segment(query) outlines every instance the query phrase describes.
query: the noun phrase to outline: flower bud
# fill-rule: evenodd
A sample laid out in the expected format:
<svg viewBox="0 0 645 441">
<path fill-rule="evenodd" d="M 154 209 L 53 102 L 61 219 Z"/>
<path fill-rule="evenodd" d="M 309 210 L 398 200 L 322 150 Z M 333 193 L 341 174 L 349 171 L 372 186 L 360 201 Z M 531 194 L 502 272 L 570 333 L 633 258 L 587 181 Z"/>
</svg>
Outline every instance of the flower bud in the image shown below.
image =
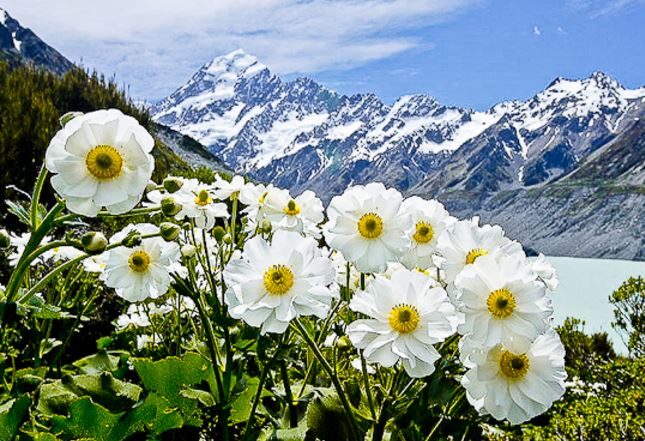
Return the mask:
<svg viewBox="0 0 645 441">
<path fill-rule="evenodd" d="M 141 244 L 142 240 L 141 234 L 137 231 L 135 230 L 131 230 L 122 241 L 122 245 L 126 247 L 131 248 L 137 246 Z"/>
<path fill-rule="evenodd" d="M 187 258 L 193 257 L 196 252 L 196 248 L 192 245 L 188 244 L 186 244 L 181 247 L 181 255 Z"/>
<path fill-rule="evenodd" d="M 145 191 L 148 193 L 154 191 L 158 189 L 158 185 L 153 181 L 152 180 L 147 183 Z"/>
<path fill-rule="evenodd" d="M 81 243 L 85 252 L 89 254 L 99 254 L 105 250 L 108 245 L 108 241 L 104 235 L 100 232 L 86 232 L 81 238 Z"/>
<path fill-rule="evenodd" d="M 222 241 L 227 244 L 230 244 L 232 242 L 232 238 L 230 234 L 229 235 L 228 233 L 223 236 Z"/>
<path fill-rule="evenodd" d="M 172 197 L 167 197 L 161 200 L 161 209 L 162 213 L 166 216 L 171 217 L 175 215 L 180 212 L 182 208 L 181 204 L 177 203 Z"/>
<path fill-rule="evenodd" d="M 181 227 L 184 230 L 188 231 L 192 229 L 193 227 L 191 223 L 189 222 L 184 222 Z"/>
<path fill-rule="evenodd" d="M 8 248 L 11 244 L 11 242 L 10 237 L 8 233 L 5 229 L 1 229 L 3 230 L 0 230 L 0 249 Z"/>
<path fill-rule="evenodd" d="M 260 225 L 260 229 L 264 232 L 268 234 L 271 233 L 272 229 L 272 225 L 271 221 L 267 219 L 263 219 Z"/>
<path fill-rule="evenodd" d="M 339 338 L 337 342 L 337 345 L 339 349 L 344 349 L 352 347 L 351 341 L 347 336 L 343 336 Z"/>
<path fill-rule="evenodd" d="M 214 238 L 215 238 L 217 242 L 221 242 L 226 234 L 224 228 L 220 226 L 217 226 L 213 229 L 212 234 Z"/>
<path fill-rule="evenodd" d="M 179 235 L 181 229 L 178 225 L 168 222 L 164 222 L 159 225 L 160 230 L 160 234 L 163 239 L 167 241 L 172 241 L 176 239 Z"/>
<path fill-rule="evenodd" d="M 174 193 L 180 189 L 183 185 L 183 180 L 179 178 L 175 177 L 169 177 L 165 179 L 164 178 L 163 185 L 164 189 L 169 193 Z"/>
<path fill-rule="evenodd" d="M 83 113 L 81 112 L 76 111 L 72 111 L 66 113 L 59 118 L 59 122 L 61 126 L 61 127 L 65 127 L 71 120 L 79 116 L 83 115 Z"/>
</svg>

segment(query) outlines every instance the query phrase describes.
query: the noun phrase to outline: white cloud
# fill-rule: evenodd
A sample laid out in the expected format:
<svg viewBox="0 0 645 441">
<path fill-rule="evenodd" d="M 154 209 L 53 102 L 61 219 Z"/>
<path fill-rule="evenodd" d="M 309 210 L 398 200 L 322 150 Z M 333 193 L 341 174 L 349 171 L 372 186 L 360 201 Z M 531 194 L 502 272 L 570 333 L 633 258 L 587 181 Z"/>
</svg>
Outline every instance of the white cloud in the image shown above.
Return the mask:
<svg viewBox="0 0 645 441">
<path fill-rule="evenodd" d="M 24 25 L 30 27 L 46 41 L 70 58 L 107 74 L 116 73 L 119 80 L 129 83 L 134 97 L 160 98 L 185 81 L 197 67 L 214 57 L 240 47 L 257 56 L 274 71 L 281 74 L 306 73 L 355 67 L 415 48 L 427 48 L 432 46 L 411 31 L 450 19 L 453 15 L 476 5 L 482 0 L 187 0 L 180 2 L 174 0 L 112 0 L 108 2 L 69 0 L 52 5 L 52 0 L 5 0 L 2 5 Z"/>
<path fill-rule="evenodd" d="M 537 36 L 540 36 L 542 32 L 541 32 L 540 28 L 536 25 L 534 25 L 533 28 L 533 34 Z"/>
<path fill-rule="evenodd" d="M 591 19 L 607 15 L 614 14 L 626 9 L 643 5 L 645 0 L 567 0 L 567 4 L 573 9 L 577 11 L 585 11 Z"/>
</svg>

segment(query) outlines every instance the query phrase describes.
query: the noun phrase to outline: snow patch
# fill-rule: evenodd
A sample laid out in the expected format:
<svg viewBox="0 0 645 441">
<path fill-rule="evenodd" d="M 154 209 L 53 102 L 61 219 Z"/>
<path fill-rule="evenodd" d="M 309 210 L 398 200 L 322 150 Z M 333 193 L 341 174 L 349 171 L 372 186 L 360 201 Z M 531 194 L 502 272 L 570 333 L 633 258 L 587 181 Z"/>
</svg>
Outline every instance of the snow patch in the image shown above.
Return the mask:
<svg viewBox="0 0 645 441">
<path fill-rule="evenodd" d="M 251 162 L 257 168 L 267 165 L 274 159 L 284 155 L 285 148 L 291 144 L 298 135 L 309 131 L 325 122 L 329 118 L 329 113 L 312 114 L 300 116 L 295 112 L 289 112 L 286 116 L 286 120 L 275 121 L 269 131 L 257 135 L 261 143 L 257 148 L 257 155 Z M 292 154 L 297 150 L 288 152 Z"/>
<path fill-rule="evenodd" d="M 471 120 L 457 127 L 453 134 L 446 140 L 441 143 L 427 141 L 418 149 L 424 153 L 437 153 L 443 151 L 453 151 L 457 149 L 466 142 L 476 137 L 489 127 L 497 122 L 504 115 L 494 112 L 475 112 L 471 114 Z"/>
<path fill-rule="evenodd" d="M 12 35 L 13 43 L 16 50 L 20 51 L 21 49 L 22 42 L 16 38 L 16 32 L 13 32 Z"/>
<path fill-rule="evenodd" d="M 347 138 L 355 132 L 362 127 L 363 123 L 359 120 L 355 120 L 343 125 L 332 127 L 328 130 L 327 135 L 327 139 L 338 140 L 342 140 Z"/>
</svg>

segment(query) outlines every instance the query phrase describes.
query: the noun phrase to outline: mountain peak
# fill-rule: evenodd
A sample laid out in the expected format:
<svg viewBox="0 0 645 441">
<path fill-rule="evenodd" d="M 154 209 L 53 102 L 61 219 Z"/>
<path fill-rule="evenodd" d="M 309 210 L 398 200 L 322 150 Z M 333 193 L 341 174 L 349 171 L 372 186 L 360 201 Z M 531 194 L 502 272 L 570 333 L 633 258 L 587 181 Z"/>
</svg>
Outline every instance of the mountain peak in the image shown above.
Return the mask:
<svg viewBox="0 0 645 441">
<path fill-rule="evenodd" d="M 28 28 L 24 27 L 4 9 L 0 8 L 0 59 L 4 60 L 8 60 L 10 64 L 28 64 L 40 67 L 55 73 L 61 75 L 73 68 L 73 64 L 57 51 L 53 48 L 44 42 Z"/>
<path fill-rule="evenodd" d="M 201 68 L 202 72 L 218 77 L 234 75 L 236 77 L 241 77 L 248 78 L 253 76 L 266 68 L 264 64 L 260 63 L 255 56 L 248 54 L 243 49 L 238 49 L 225 55 L 216 57 Z"/>
</svg>

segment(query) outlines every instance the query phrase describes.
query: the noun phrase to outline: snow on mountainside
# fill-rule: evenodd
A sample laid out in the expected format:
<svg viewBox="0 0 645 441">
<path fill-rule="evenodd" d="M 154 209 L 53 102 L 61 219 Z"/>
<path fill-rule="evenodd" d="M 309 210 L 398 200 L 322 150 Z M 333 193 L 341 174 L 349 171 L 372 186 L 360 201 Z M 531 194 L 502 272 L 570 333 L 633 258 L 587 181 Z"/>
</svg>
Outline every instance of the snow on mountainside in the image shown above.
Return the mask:
<svg viewBox="0 0 645 441">
<path fill-rule="evenodd" d="M 428 95 L 401 96 L 391 107 L 372 94 L 340 95 L 304 77 L 286 83 L 252 56 L 238 50 L 207 63 L 183 86 L 152 108 L 155 120 L 201 141 L 233 168 L 261 180 L 269 180 L 298 192 L 308 188 L 325 191 L 327 198 L 342 191 L 348 184 L 377 179 L 406 191 L 437 193 L 449 189 L 492 191 L 543 184 L 571 171 L 588 155 L 629 127 L 643 114 L 645 88 L 629 90 L 607 75 L 598 72 L 583 80 L 556 79 L 543 91 L 526 101 L 503 102 L 484 112 L 443 105 Z"/>
<path fill-rule="evenodd" d="M 72 68 L 73 64 L 57 51 L 45 43 L 29 29 L 21 26 L 19 22 L 10 16 L 4 9 L 0 8 L 0 60 L 6 60 L 12 63 L 20 64 L 27 63 L 47 69 L 60 75 L 66 72 Z"/>
</svg>

